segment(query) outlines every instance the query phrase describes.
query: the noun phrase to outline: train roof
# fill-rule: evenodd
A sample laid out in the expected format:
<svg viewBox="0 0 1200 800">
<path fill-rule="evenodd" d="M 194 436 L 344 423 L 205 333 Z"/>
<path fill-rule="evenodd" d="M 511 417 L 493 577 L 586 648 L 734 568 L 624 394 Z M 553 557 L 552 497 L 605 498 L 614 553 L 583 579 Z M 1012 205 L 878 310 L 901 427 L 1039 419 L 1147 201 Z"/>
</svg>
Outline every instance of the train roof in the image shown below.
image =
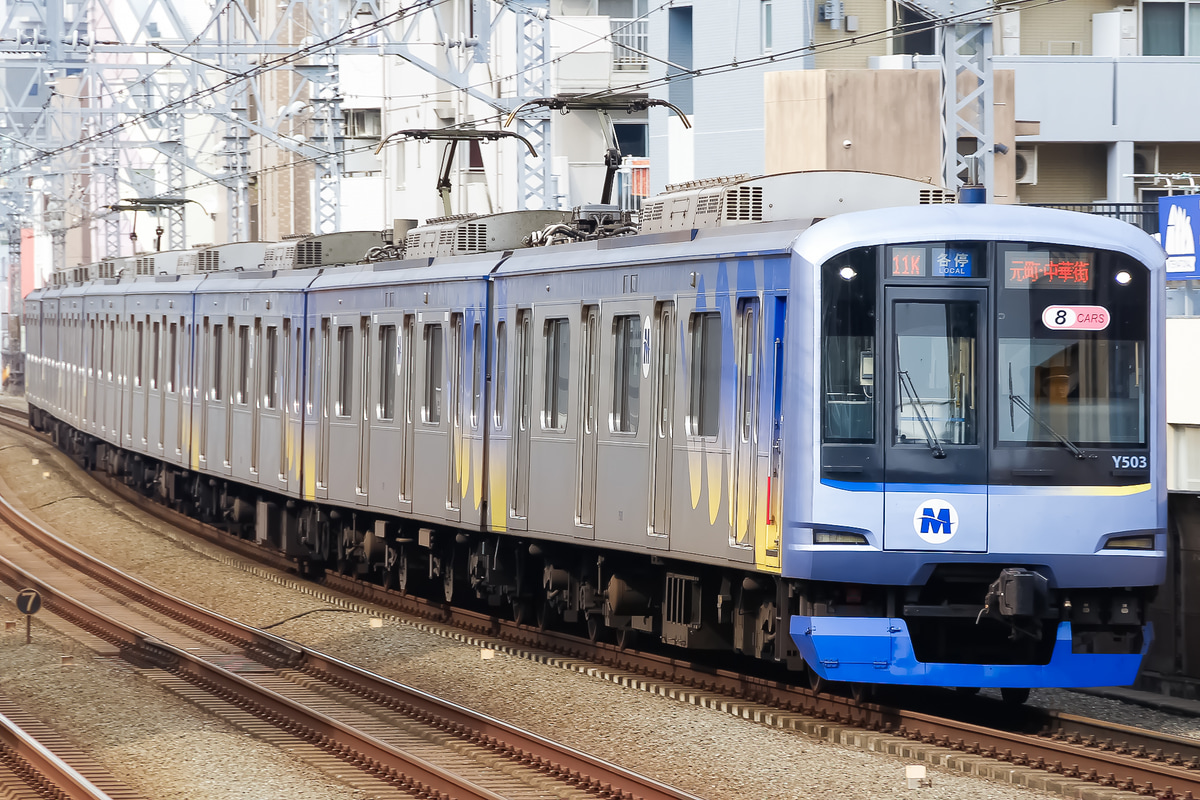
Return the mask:
<svg viewBox="0 0 1200 800">
<path fill-rule="evenodd" d="M 1019 242 L 1047 241 L 1072 246 L 1110 250 L 1127 254 L 1157 270 L 1165 268 L 1165 252 L 1154 239 L 1133 225 L 1118 219 L 1064 210 L 1012 205 L 949 205 L 903 207 L 855 212 L 822 220 L 801 236 L 796 243 L 796 251 L 810 263 L 817 264 L 840 252 L 862 246 L 918 241 L 936 241 L 945 237 L 940 231 L 948 224 L 954 224 L 959 240 L 980 239 Z"/>
</svg>

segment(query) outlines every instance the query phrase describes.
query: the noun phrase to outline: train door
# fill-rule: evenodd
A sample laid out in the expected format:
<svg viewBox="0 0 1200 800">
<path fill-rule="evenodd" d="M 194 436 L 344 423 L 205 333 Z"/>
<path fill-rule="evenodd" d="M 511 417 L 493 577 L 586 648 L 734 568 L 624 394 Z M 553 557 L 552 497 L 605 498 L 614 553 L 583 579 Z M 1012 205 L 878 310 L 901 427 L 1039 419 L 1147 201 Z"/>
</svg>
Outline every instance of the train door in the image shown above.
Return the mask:
<svg viewBox="0 0 1200 800">
<path fill-rule="evenodd" d="M 453 521 L 460 521 L 463 477 L 461 470 L 461 463 L 465 456 L 463 452 L 463 405 L 462 400 L 463 374 L 463 349 L 464 343 L 463 314 L 455 313 L 451 315 L 450 328 L 450 341 L 448 357 L 450 371 L 449 380 L 449 395 L 447 404 L 449 419 L 448 441 L 446 519 Z"/>
<path fill-rule="evenodd" d="M 985 552 L 987 548 L 987 452 L 981 432 L 986 419 L 984 394 L 979 391 L 982 365 L 986 363 L 985 315 L 987 290 L 967 288 L 944 289 L 925 287 L 888 287 L 885 291 L 885 374 L 889 376 L 882 390 L 888 417 L 885 424 L 887 440 L 885 453 L 884 548 L 895 550 Z"/>
<path fill-rule="evenodd" d="M 402 510 L 411 511 L 413 500 L 413 475 L 415 455 L 414 425 L 415 415 L 415 396 L 413 380 L 415 315 L 407 313 L 404 317 L 401 333 L 400 352 L 400 386 L 402 410 L 401 417 L 402 424 L 399 491 Z"/>
<path fill-rule="evenodd" d="M 366 475 L 360 476 L 369 505 L 394 509 L 400 499 L 403 480 L 404 419 L 406 408 L 403 402 L 399 402 L 401 373 L 399 318 L 395 313 L 376 314 L 373 334 L 365 346 L 373 350 L 367 370 L 371 383 L 363 390 L 368 399 L 365 412 L 371 419 L 369 426 Z"/>
<path fill-rule="evenodd" d="M 756 559 L 761 566 L 776 568 L 780 567 L 782 493 L 785 483 L 782 476 L 783 454 L 783 405 L 785 370 L 784 334 L 786 327 L 786 298 L 775 297 L 769 338 L 773 375 L 771 385 L 771 428 L 766 491 L 766 511 L 762 516 L 766 531 L 766 541 L 762 543 L 762 551 Z"/>
<path fill-rule="evenodd" d="M 514 389 L 515 407 L 513 461 L 509 529 L 527 530 L 529 453 L 532 421 L 532 391 L 533 335 L 530 309 L 518 310 L 515 334 L 515 384 Z"/>
<path fill-rule="evenodd" d="M 358 448 L 356 494 L 361 503 L 368 503 L 371 447 L 371 424 L 373 399 L 371 388 L 374 384 L 372 377 L 373 368 L 372 350 L 373 352 L 371 317 L 363 315 L 360 319 L 360 388 L 360 396 L 358 428 Z M 377 369 L 384 370 L 384 363 L 379 363 Z"/>
<path fill-rule="evenodd" d="M 319 391 L 318 395 L 319 411 L 319 427 L 317 439 L 316 468 L 316 498 L 328 498 L 329 453 L 330 439 L 330 386 L 332 367 L 331 355 L 332 349 L 331 321 L 328 316 L 321 319 L 319 338 L 319 363 L 314 374 L 319 377 Z"/>
<path fill-rule="evenodd" d="M 757 529 L 756 508 L 757 439 L 758 395 L 761 325 L 759 300 L 749 299 L 739 302 L 736 321 L 737 409 L 734 446 L 735 452 L 734 527 L 732 543 L 741 546 L 754 546 Z"/>
<path fill-rule="evenodd" d="M 672 497 L 674 391 L 675 360 L 677 337 L 675 303 L 661 302 L 656 305 L 653 326 L 647 325 L 643 331 L 643 359 L 652 359 L 654 374 L 654 418 L 651 436 L 651 486 L 649 535 L 663 538 L 659 544 L 664 548 L 668 546 L 670 530 Z M 653 342 L 644 340 L 652 334 Z"/>
<path fill-rule="evenodd" d="M 580 396 L 581 406 L 578 453 L 579 460 L 577 494 L 576 525 L 593 528 L 595 519 L 596 474 L 600 349 L 600 311 L 597 305 L 585 305 L 582 310 L 581 365 L 581 387 Z"/>
</svg>

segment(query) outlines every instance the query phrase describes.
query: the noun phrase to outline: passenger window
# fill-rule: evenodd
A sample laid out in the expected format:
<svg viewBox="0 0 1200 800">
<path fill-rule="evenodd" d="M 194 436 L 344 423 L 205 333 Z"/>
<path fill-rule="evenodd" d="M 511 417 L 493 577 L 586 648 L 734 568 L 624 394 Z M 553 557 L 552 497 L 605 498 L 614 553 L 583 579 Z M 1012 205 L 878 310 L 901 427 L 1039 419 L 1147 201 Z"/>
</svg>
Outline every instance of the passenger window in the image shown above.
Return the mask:
<svg viewBox="0 0 1200 800">
<path fill-rule="evenodd" d="M 545 391 L 542 424 L 544 430 L 565 430 L 567 422 L 567 412 L 569 389 L 569 371 L 570 359 L 569 336 L 569 321 L 565 319 L 551 319 L 544 323 L 544 338 L 546 347 L 545 378 Z"/>
<path fill-rule="evenodd" d="M 692 436 L 709 437 L 716 436 L 719 428 L 720 393 L 722 350 L 722 334 L 721 317 L 719 313 L 706 312 L 693 314 L 691 320 L 691 365 L 688 430 Z"/>
<path fill-rule="evenodd" d="M 638 429 L 640 400 L 642 321 L 639 315 L 617 316 L 614 320 L 614 387 L 613 410 L 610 423 L 612 432 L 636 433 Z"/>
<path fill-rule="evenodd" d="M 822 314 L 821 381 L 823 404 L 823 440 L 828 443 L 871 443 L 875 441 L 875 384 L 876 254 L 874 248 L 863 248 L 837 256 L 825 264 L 822 270 Z"/>
<path fill-rule="evenodd" d="M 505 402 L 507 363 L 507 327 L 505 321 L 499 321 L 497 325 L 496 342 L 496 359 L 494 373 L 494 425 L 497 430 L 502 429 L 505 412 Z"/>
<path fill-rule="evenodd" d="M 178 362 L 178 323 L 172 322 L 169 327 L 168 348 L 168 372 L 166 378 L 166 388 L 168 392 L 174 393 L 177 389 L 177 377 L 176 377 Z"/>
<path fill-rule="evenodd" d="M 144 346 L 144 322 L 138 321 L 136 327 L 136 351 L 135 374 L 135 386 L 142 386 L 143 382 Z"/>
<path fill-rule="evenodd" d="M 223 386 L 222 382 L 223 368 L 223 328 L 222 324 L 215 324 L 213 328 L 212 369 L 211 385 L 212 389 L 212 400 L 217 401 L 223 400 Z"/>
<path fill-rule="evenodd" d="M 423 421 L 430 424 L 440 424 L 443 386 L 443 330 L 441 324 L 428 324 L 424 326 L 425 366 L 425 387 L 423 409 Z"/>
<path fill-rule="evenodd" d="M 160 352 L 160 337 L 161 331 L 159 322 L 155 321 L 152 326 L 152 337 L 150 357 L 151 358 L 150 377 L 150 388 L 157 389 L 159 384 Z"/>
<path fill-rule="evenodd" d="M 396 350 L 396 340 L 397 334 L 395 325 L 380 326 L 379 333 L 379 381 L 378 419 L 389 421 L 395 418 L 395 391 L 397 355 Z"/>
<path fill-rule="evenodd" d="M 236 402 L 240 405 L 244 405 L 248 402 L 249 394 L 249 369 L 250 343 L 249 326 L 243 325 L 238 327 L 238 374 L 236 394 Z"/>
<path fill-rule="evenodd" d="M 264 398 L 265 408 L 274 409 L 278 406 L 278 327 L 269 325 L 266 332 L 266 350 L 265 354 L 266 366 L 264 377 Z"/>
<path fill-rule="evenodd" d="M 349 417 L 351 413 L 353 370 L 353 328 L 349 326 L 339 326 L 337 330 L 337 338 L 339 359 L 338 370 L 338 392 L 335 407 L 335 414 L 340 417 Z"/>
<path fill-rule="evenodd" d="M 481 326 L 478 322 L 473 325 L 471 340 L 472 362 L 471 383 L 472 389 L 471 412 L 471 428 L 477 428 L 479 423 L 479 412 L 481 404 L 482 386 L 483 382 L 480 375 L 482 360 Z"/>
</svg>

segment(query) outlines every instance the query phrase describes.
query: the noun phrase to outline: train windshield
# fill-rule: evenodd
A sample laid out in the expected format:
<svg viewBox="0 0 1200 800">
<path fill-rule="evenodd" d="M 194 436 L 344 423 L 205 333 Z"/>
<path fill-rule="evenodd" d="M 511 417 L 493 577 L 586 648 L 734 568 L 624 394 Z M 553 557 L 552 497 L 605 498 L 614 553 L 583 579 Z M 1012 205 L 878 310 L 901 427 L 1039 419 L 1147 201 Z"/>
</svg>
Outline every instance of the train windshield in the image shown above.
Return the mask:
<svg viewBox="0 0 1200 800">
<path fill-rule="evenodd" d="M 1066 446 L 1074 451 L 1086 447 L 1147 445 L 1147 399 L 1148 274 L 1134 262 L 1114 253 L 1033 245 L 1000 245 L 996 265 L 1002 271 L 997 300 L 998 341 L 996 380 L 997 433 L 1000 444 Z"/>
</svg>

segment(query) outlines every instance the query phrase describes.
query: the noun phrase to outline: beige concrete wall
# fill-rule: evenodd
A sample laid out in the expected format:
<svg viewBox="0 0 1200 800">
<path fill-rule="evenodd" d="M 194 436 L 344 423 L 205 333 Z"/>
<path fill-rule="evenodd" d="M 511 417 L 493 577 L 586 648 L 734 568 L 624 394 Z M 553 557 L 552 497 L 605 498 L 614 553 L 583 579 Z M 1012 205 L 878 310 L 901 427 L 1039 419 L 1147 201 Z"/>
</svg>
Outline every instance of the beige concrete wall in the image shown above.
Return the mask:
<svg viewBox="0 0 1200 800">
<path fill-rule="evenodd" d="M 1090 203 L 1103 200 L 1107 195 L 1107 146 L 1101 143 L 1043 143 L 1037 145 L 1037 185 L 1016 185 L 1019 203 Z"/>
<path fill-rule="evenodd" d="M 772 73 L 765 75 L 765 169 L 768 173 L 810 169 L 848 169 L 880 172 L 941 183 L 940 126 L 941 122 L 940 73 L 930 70 L 863 70 L 814 70 Z M 1012 71 L 995 72 L 996 101 L 994 123 L 996 140 L 1009 146 L 1009 155 L 996 158 L 996 201 L 1013 202 L 1015 127 L 1013 96 L 1014 78 Z"/>
<path fill-rule="evenodd" d="M 889 40 L 883 37 L 861 44 L 847 44 L 852 37 L 886 29 L 889 25 L 887 3 L 858 0 L 845 0 L 843 4 L 844 14 L 858 17 L 858 31 L 849 33 L 843 24 L 839 30 L 833 30 L 828 22 L 818 20 L 814 22 L 814 43 L 819 46 L 824 45 L 831 49 L 818 49 L 814 58 L 815 67 L 819 69 L 866 69 L 869 56 L 889 55 Z M 830 47 L 833 42 L 847 42 L 846 46 Z"/>
<path fill-rule="evenodd" d="M 1073 0 L 1069 3 L 1052 3 L 1032 6 L 1020 10 L 1021 40 L 1021 55 L 1092 55 L 1092 15 L 1114 10 L 1120 4 L 1114 0 Z"/>
</svg>

